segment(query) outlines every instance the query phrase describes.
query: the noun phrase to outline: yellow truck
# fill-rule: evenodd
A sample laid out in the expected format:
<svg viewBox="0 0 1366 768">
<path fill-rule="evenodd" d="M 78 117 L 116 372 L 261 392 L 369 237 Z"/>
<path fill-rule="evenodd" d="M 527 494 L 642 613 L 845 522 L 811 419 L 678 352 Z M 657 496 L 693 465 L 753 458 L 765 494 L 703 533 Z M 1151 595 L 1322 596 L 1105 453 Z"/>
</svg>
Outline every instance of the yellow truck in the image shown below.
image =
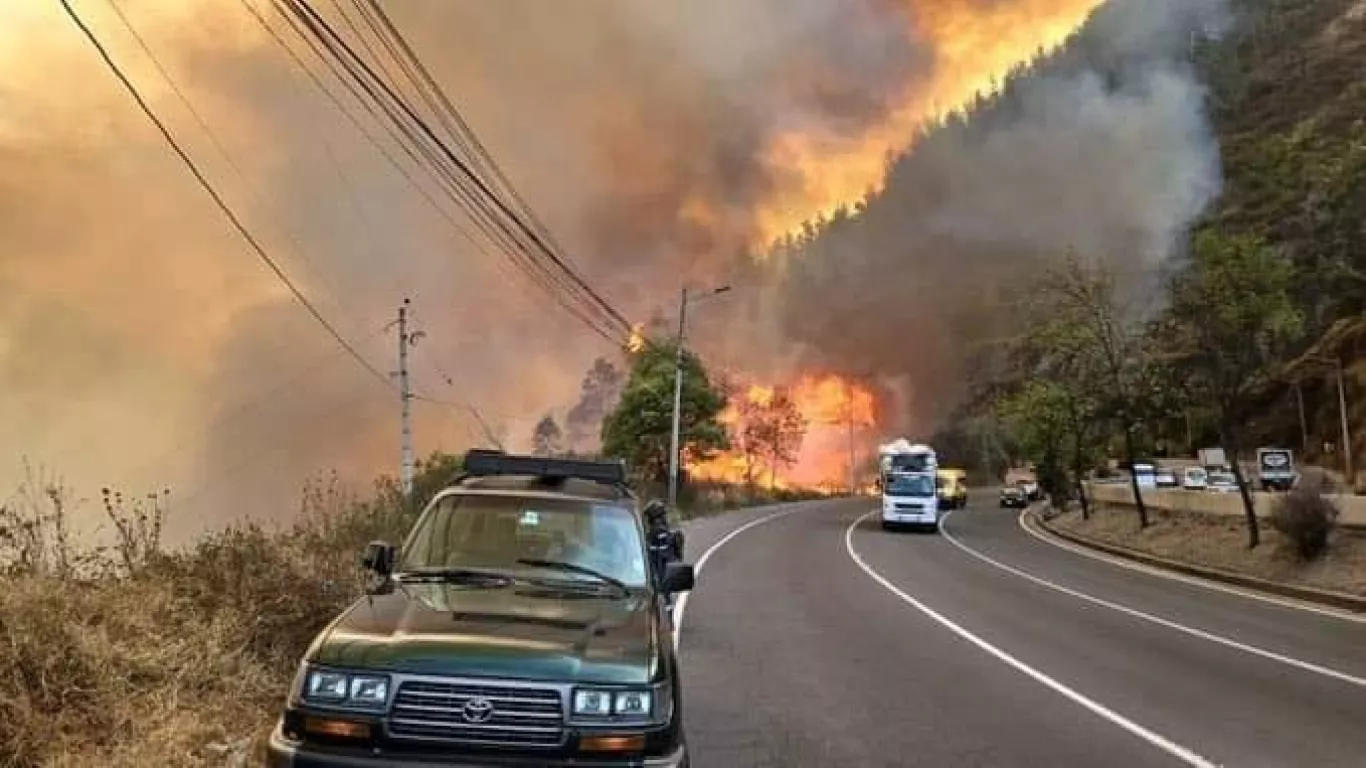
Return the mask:
<svg viewBox="0 0 1366 768">
<path fill-rule="evenodd" d="M 965 507 L 967 503 L 967 483 L 965 470 L 952 468 L 941 468 L 937 470 L 936 484 L 941 508 L 952 509 L 957 509 Z"/>
</svg>

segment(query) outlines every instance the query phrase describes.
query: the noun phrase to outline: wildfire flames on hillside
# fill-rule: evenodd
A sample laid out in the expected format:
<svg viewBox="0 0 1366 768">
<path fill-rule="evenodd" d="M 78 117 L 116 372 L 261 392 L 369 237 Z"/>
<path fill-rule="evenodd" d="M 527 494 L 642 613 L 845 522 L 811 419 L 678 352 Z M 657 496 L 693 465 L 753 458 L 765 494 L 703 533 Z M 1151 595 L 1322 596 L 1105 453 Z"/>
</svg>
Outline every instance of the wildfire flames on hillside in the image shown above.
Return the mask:
<svg viewBox="0 0 1366 768">
<path fill-rule="evenodd" d="M 1217 183 L 1217 148 L 1206 139 L 1198 85 L 1151 51 L 1184 50 L 1181 9 L 1218 0 L 700 0 L 690 3 L 413 2 L 393 4 L 393 22 L 586 281 L 637 327 L 626 351 L 639 351 L 656 317 L 673 338 L 680 287 L 734 285 L 735 291 L 687 316 L 687 343 L 708 365 L 746 383 L 727 415 L 735 428 L 766 389 L 790 395 L 807 427 L 796 461 L 775 473 L 778 485 L 846 485 L 851 443 L 857 465 L 887 435 L 928 431 L 961 390 L 963 337 L 1010 319 L 993 309 L 1028 259 L 1070 248 L 1106 250 L 1135 238 L 1155 259 Z M 241 510 L 294 508 L 300 478 L 335 469 L 352 482 L 395 470 L 401 436 L 391 399 L 254 258 L 55 3 L 0 0 L 0 63 L 7 71 L 0 122 L 0 277 L 8 298 L 0 308 L 0 450 L 59 468 L 74 486 L 173 487 L 187 508 L 186 528 L 233 519 Z M 598 369 L 610 341 L 563 313 L 490 232 L 456 195 L 430 195 L 445 175 L 423 159 L 442 155 L 387 122 L 281 12 L 294 5 L 211 0 L 126 0 L 120 14 L 90 3 L 89 22 L 150 104 L 302 292 L 379 371 L 394 367 L 393 311 L 408 297 L 427 340 L 414 351 L 416 451 L 459 450 L 487 441 L 522 450 L 548 411 L 590 443 L 620 381 L 618 350 Z M 1062 41 L 1097 8 L 1115 8 L 1082 55 L 1141 63 L 1122 77 L 1099 66 L 1036 81 L 991 123 L 933 138 L 926 125 L 1000 83 L 1009 71 Z M 401 72 L 385 44 L 335 4 L 311 3 L 380 72 Z M 863 201 L 861 222 L 797 247 L 782 236 Z M 732 453 L 693 468 L 694 476 L 741 478 L 741 462 Z M 0 465 L 0 487 L 13 485 L 14 461 Z"/>
<path fill-rule="evenodd" d="M 875 442 L 871 433 L 877 422 L 877 403 L 873 390 L 835 374 L 805 374 L 789 384 L 776 386 L 753 383 L 730 387 L 734 393 L 720 419 L 732 436 L 732 449 L 703 462 L 695 462 L 686 467 L 693 479 L 741 484 L 748 482 L 777 489 L 801 488 L 831 490 L 849 488 L 851 474 L 869 457 L 869 446 Z M 774 417 L 774 410 L 791 408 L 801 434 L 791 465 L 763 454 L 763 447 L 746 443 L 747 427 L 762 419 Z"/>
</svg>

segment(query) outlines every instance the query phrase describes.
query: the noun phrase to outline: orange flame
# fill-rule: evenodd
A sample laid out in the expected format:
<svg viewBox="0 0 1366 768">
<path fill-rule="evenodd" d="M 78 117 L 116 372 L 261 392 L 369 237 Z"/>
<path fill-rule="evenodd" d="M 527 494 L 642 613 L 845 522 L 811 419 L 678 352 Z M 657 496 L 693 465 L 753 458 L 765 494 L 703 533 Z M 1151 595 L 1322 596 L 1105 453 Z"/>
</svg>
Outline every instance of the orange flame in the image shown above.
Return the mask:
<svg viewBox="0 0 1366 768">
<path fill-rule="evenodd" d="M 636 354 L 642 351 L 647 343 L 643 331 L 644 325 L 641 323 L 636 323 L 632 328 L 630 335 L 625 344 L 626 351 L 631 354 Z"/>
<path fill-rule="evenodd" d="M 856 468 L 861 457 L 866 458 L 875 447 L 864 433 L 876 424 L 876 399 L 871 391 L 857 383 L 833 374 L 804 376 L 781 388 L 791 399 L 806 425 L 806 432 L 794 465 L 773 470 L 760 458 L 748 458 L 741 448 L 740 436 L 745 426 L 746 414 L 754 408 L 768 408 L 773 402 L 780 387 L 755 384 L 746 385 L 733 397 L 718 419 L 731 433 L 734 448 L 703 462 L 690 462 L 686 468 L 694 479 L 743 485 L 749 477 L 758 485 L 780 489 L 800 488 L 839 491 L 849 488 L 851 461 Z"/>
<path fill-rule="evenodd" d="M 909 7 L 915 38 L 933 41 L 935 62 L 931 79 L 908 88 L 904 102 L 881 124 L 853 137 L 795 132 L 779 135 L 767 149 L 767 164 L 800 182 L 766 202 L 756 214 L 756 247 L 763 248 L 787 234 L 799 234 L 802 224 L 820 214 L 828 216 L 841 206 L 852 206 L 883 188 L 889 154 L 908 149 L 920 127 L 966 104 L 978 93 L 989 94 L 1013 67 L 1042 51 L 1057 47 L 1078 27 L 1102 0 L 1016 0 L 1010 3 L 926 2 L 903 0 Z"/>
</svg>

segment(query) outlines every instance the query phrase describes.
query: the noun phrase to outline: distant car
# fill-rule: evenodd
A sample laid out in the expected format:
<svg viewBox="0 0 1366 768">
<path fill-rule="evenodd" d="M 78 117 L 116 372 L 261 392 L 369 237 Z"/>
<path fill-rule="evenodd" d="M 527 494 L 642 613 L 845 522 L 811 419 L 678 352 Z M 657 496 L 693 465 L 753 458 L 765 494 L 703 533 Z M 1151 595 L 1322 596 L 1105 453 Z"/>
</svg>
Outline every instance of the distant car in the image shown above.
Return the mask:
<svg viewBox="0 0 1366 768">
<path fill-rule="evenodd" d="M 1155 483 L 1158 488 L 1176 488 L 1181 486 L 1176 473 L 1172 469 L 1166 468 L 1158 468 L 1155 473 Z"/>
<path fill-rule="evenodd" d="M 1208 485 L 1208 472 L 1202 468 L 1198 467 L 1186 467 L 1181 474 L 1181 487 L 1186 490 L 1205 490 Z"/>
<path fill-rule="evenodd" d="M 1237 493 L 1239 490 L 1236 479 L 1231 472 L 1210 472 L 1208 476 L 1206 491 L 1218 493 Z"/>
<path fill-rule="evenodd" d="M 1001 508 L 1024 508 L 1028 506 L 1029 500 L 1026 491 L 1018 485 L 1004 487 L 1001 491 L 999 504 Z"/>
<path fill-rule="evenodd" d="M 1026 480 L 1021 480 L 1015 481 L 1015 486 L 1022 491 L 1027 501 L 1036 501 L 1041 498 L 1042 492 L 1039 485 L 1036 481 Z"/>
</svg>

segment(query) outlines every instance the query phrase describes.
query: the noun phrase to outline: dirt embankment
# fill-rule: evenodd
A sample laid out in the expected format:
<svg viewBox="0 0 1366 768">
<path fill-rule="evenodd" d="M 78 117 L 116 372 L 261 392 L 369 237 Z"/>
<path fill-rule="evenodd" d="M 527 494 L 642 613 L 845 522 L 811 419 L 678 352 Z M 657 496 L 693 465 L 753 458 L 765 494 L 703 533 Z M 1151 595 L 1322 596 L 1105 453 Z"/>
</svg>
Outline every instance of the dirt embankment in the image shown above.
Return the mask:
<svg viewBox="0 0 1366 768">
<path fill-rule="evenodd" d="M 1309 563 L 1299 560 L 1287 540 L 1267 525 L 1262 526 L 1263 543 L 1255 549 L 1248 549 L 1245 522 L 1238 518 L 1150 509 L 1150 526 L 1144 530 L 1139 528 L 1137 515 L 1132 507 L 1102 506 L 1086 521 L 1076 509 L 1061 513 L 1049 520 L 1048 526 L 1102 542 L 1197 566 L 1205 566 L 1281 583 L 1337 592 L 1366 596 L 1366 533 L 1340 529 L 1334 532 L 1327 552 L 1318 560 Z"/>
</svg>

